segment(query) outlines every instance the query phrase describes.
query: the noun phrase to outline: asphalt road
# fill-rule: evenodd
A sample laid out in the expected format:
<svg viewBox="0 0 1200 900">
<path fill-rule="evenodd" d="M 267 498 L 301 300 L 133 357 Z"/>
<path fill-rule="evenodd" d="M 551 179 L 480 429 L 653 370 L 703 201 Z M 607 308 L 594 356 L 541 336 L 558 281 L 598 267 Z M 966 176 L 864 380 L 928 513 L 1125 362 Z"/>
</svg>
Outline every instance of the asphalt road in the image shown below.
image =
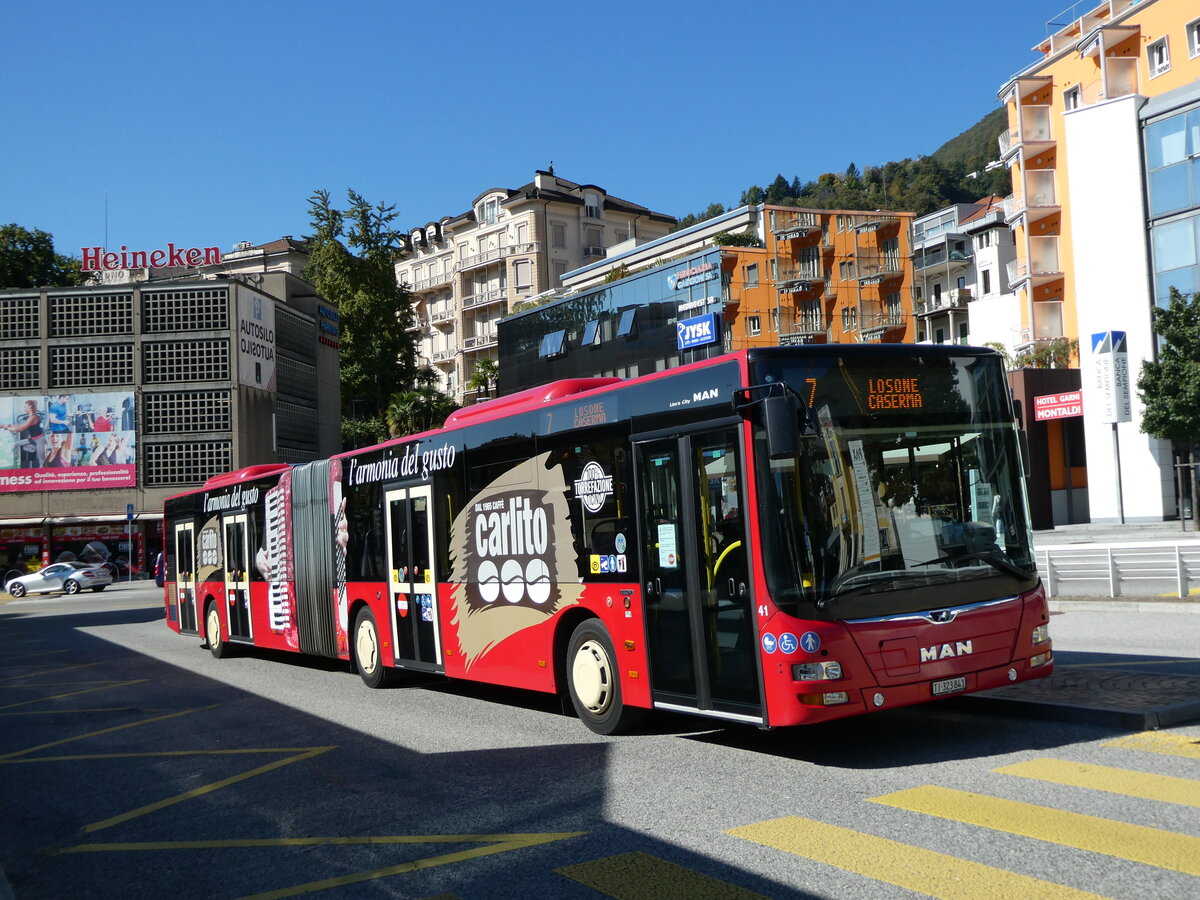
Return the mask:
<svg viewBox="0 0 1200 900">
<path fill-rule="evenodd" d="M 17 898 L 294 896 L 439 898 L 912 897 L 912 891 L 943 897 L 1200 897 L 1200 723 L 1142 735 L 1085 725 L 973 713 L 967 704 L 930 704 L 810 729 L 766 732 L 675 716 L 657 716 L 643 733 L 613 738 L 592 735 L 553 698 L 426 679 L 372 692 L 340 664 L 259 653 L 220 661 L 163 625 L 157 592 L 137 584 L 78 598 L 52 597 L 0 605 L 0 859 Z M 1112 661 L 1170 669 L 1200 657 L 1200 646 L 1189 640 L 1200 621 L 1074 613 L 1054 617 L 1052 627 L 1063 666 L 1094 652 Z"/>
</svg>

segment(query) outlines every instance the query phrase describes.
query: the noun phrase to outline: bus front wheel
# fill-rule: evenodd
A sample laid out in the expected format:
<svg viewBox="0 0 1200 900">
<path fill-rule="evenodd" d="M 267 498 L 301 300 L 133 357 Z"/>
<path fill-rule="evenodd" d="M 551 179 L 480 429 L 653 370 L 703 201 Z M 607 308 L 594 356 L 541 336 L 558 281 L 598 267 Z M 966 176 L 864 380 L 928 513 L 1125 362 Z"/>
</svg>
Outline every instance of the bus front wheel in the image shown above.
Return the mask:
<svg viewBox="0 0 1200 900">
<path fill-rule="evenodd" d="M 616 657 L 611 639 L 604 625 L 596 619 L 589 619 L 577 625 L 568 644 L 565 671 L 570 698 L 578 716 L 589 729 L 599 734 L 615 734 L 631 729 L 644 717 L 645 710 L 625 706 L 622 700 Z"/>
<path fill-rule="evenodd" d="M 382 662 L 380 637 L 375 619 L 370 609 L 364 606 L 356 615 L 353 631 L 353 654 L 356 667 L 362 680 L 368 687 L 377 688 L 385 686 L 388 680 L 389 672 Z"/>
</svg>

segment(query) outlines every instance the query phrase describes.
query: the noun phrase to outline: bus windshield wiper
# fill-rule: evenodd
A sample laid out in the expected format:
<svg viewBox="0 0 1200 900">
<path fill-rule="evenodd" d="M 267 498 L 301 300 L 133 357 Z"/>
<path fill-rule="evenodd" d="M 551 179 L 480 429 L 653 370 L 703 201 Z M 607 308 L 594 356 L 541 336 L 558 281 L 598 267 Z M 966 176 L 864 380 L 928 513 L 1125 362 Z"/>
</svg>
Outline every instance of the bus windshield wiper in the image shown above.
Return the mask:
<svg viewBox="0 0 1200 900">
<path fill-rule="evenodd" d="M 865 573 L 849 577 L 831 592 L 816 601 L 817 609 L 825 610 L 849 594 L 876 594 L 911 586 L 904 583 L 906 579 L 919 578 L 925 584 L 935 583 L 948 580 L 947 576 L 930 573 L 917 573 L 905 570 L 886 570 L 882 572 Z M 877 577 L 869 578 L 870 574 Z"/>
<path fill-rule="evenodd" d="M 1030 573 L 1015 565 L 995 551 L 977 551 L 969 553 L 948 555 L 913 564 L 913 566 L 917 567 L 963 561 L 979 560 L 1008 575 L 1024 580 L 1030 578 Z"/>
</svg>

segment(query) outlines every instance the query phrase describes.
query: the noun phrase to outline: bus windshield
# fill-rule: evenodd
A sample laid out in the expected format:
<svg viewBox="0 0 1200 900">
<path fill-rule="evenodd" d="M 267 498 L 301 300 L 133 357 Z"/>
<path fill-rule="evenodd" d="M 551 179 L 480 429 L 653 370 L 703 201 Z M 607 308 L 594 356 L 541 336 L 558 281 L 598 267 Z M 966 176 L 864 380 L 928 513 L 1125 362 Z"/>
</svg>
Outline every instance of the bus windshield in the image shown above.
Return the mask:
<svg viewBox="0 0 1200 900">
<path fill-rule="evenodd" d="M 1016 430 L 1000 357 L 957 347 L 962 355 L 842 352 L 831 348 L 810 358 L 764 360 L 758 364 L 757 383 L 782 382 L 808 406 L 810 424 L 793 457 L 769 459 L 762 427 L 755 431 L 763 556 L 770 595 L 783 610 L 816 618 L 853 618 L 886 615 L 987 600 L 1031 589 L 1037 582 Z"/>
</svg>

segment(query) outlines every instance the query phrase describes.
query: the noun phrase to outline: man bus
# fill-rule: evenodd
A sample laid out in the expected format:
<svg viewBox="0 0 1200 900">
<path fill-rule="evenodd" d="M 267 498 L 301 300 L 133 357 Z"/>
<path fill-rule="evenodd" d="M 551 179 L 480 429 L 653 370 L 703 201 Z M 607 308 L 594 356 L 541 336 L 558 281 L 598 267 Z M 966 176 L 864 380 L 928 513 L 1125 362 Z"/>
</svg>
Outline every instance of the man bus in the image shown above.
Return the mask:
<svg viewBox="0 0 1200 900">
<path fill-rule="evenodd" d="M 248 646 L 283 649 L 347 660 L 373 688 L 405 670 L 567 695 L 586 726 L 605 735 L 629 728 L 649 709 L 666 709 L 768 727 L 819 722 L 1047 676 L 1052 669 L 1047 600 L 1034 564 L 1017 429 L 1000 355 L 962 346 L 818 345 L 748 350 L 644 377 L 567 380 L 461 409 L 442 428 L 302 465 L 262 465 L 221 476 L 166 501 L 166 618 L 174 630 L 204 638 L 215 657 Z"/>
</svg>

